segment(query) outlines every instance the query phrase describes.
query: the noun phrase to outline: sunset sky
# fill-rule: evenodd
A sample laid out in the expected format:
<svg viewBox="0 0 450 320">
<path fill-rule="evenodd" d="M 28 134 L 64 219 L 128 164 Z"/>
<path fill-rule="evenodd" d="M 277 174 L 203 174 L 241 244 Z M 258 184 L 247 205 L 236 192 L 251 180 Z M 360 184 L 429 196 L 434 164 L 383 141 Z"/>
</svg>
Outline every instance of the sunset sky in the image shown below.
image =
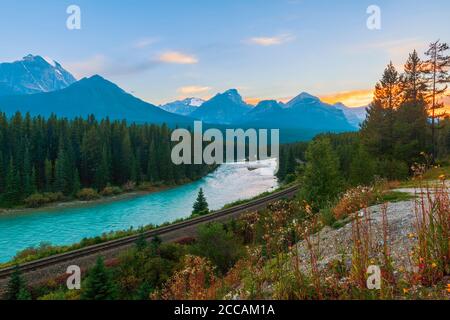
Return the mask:
<svg viewBox="0 0 450 320">
<path fill-rule="evenodd" d="M 389 60 L 400 68 L 413 48 L 422 54 L 428 43 L 439 38 L 444 41 L 450 42 L 450 0 L 434 1 L 432 6 L 425 0 L 340 0 L 324 0 L 320 1 L 296 0 L 171 0 L 158 1 L 54 0 L 34 1 L 0 0 L 0 61 L 11 61 L 19 59 L 29 53 L 50 57 L 58 61 L 78 78 L 99 74 L 146 101 L 157 104 L 192 96 L 207 98 L 230 88 L 237 88 L 246 100 L 254 103 L 262 99 L 287 100 L 303 91 L 319 96 L 328 102 L 341 101 L 350 106 L 366 105 L 370 102 L 373 87 Z M 81 30 L 67 30 L 66 25 L 66 7 L 76 3 L 81 9 Z M 368 5 L 377 4 L 381 10 L 381 30 L 369 30 L 366 25 Z"/>
</svg>

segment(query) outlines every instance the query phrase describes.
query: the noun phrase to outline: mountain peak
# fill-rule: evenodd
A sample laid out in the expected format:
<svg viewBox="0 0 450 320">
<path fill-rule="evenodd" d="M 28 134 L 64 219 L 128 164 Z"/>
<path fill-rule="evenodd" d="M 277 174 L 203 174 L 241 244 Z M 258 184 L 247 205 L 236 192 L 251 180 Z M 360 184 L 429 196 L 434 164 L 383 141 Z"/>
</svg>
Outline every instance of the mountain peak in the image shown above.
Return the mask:
<svg viewBox="0 0 450 320">
<path fill-rule="evenodd" d="M 242 98 L 237 89 L 231 88 L 233 89 L 229 89 L 221 94 L 218 94 L 216 97 L 226 98 L 230 100 L 234 103 L 239 104 L 245 104 L 245 103 Z"/>
<path fill-rule="evenodd" d="M 241 118 L 246 113 L 250 110 L 250 106 L 245 103 L 236 89 L 230 89 L 218 94 L 211 99 L 205 102 L 190 115 L 193 117 L 209 123 L 230 124 Z"/>
<path fill-rule="evenodd" d="M 303 104 L 317 103 L 321 103 L 321 100 L 317 97 L 310 94 L 306 92 L 301 92 L 301 93 L 289 101 L 289 102 L 283 107 L 288 108 L 300 103 Z"/>
<path fill-rule="evenodd" d="M 195 98 L 194 97 L 190 98 L 187 98 L 183 100 L 180 100 L 161 105 L 159 107 L 164 110 L 173 113 L 186 116 L 189 115 L 199 108 L 205 101 L 199 98 Z"/>
<path fill-rule="evenodd" d="M 32 94 L 60 90 L 66 88 L 77 80 L 58 63 L 50 59 L 38 55 L 28 54 L 20 60 L 8 63 L 0 63 L 0 96 L 5 95 Z"/>
<path fill-rule="evenodd" d="M 233 88 L 229 89 L 224 92 L 224 94 L 231 95 L 239 95 L 239 93 L 237 89 Z"/>
</svg>

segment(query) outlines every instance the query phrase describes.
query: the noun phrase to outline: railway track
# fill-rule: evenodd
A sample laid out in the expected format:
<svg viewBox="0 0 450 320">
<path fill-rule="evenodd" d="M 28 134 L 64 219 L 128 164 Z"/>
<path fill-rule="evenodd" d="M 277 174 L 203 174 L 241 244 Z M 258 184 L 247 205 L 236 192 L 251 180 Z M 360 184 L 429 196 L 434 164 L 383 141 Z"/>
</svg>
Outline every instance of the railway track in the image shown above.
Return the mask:
<svg viewBox="0 0 450 320">
<path fill-rule="evenodd" d="M 238 216 L 246 212 L 260 208 L 279 199 L 291 197 L 297 192 L 298 186 L 296 185 L 244 204 L 221 210 L 215 212 L 210 214 L 185 221 L 162 227 L 144 232 L 144 236 L 148 239 L 158 236 L 160 237 L 170 233 L 179 232 L 210 222 L 219 221 Z M 34 272 L 53 266 L 72 261 L 88 256 L 99 255 L 103 252 L 132 245 L 142 235 L 134 235 L 90 246 L 76 250 L 21 264 L 19 268 L 23 274 Z M 10 277 L 14 270 L 14 267 L 0 269 L 0 281 Z"/>
</svg>

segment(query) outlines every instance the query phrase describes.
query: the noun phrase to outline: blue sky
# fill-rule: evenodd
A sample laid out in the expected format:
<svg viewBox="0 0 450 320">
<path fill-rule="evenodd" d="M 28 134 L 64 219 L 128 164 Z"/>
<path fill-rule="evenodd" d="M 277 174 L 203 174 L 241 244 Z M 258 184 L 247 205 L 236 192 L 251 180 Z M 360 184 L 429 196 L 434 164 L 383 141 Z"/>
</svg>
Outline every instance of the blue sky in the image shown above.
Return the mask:
<svg viewBox="0 0 450 320">
<path fill-rule="evenodd" d="M 381 75 L 384 66 L 391 60 L 400 67 L 414 47 L 422 54 L 428 43 L 439 38 L 450 42 L 450 1 L 382 0 L 170 0 L 159 1 L 49 0 L 34 1 L 0 0 L 0 61 L 14 61 L 29 53 L 54 58 L 79 78 L 98 73 L 139 97 L 156 104 L 188 96 L 208 97 L 230 88 L 237 88 L 248 101 L 271 98 L 286 99 L 304 91 L 332 100 L 339 99 L 355 105 L 363 101 Z M 81 8 L 81 30 L 67 30 L 66 25 L 66 8 L 73 3 Z M 374 4 L 381 8 L 381 30 L 370 30 L 366 27 L 367 7 Z"/>
</svg>

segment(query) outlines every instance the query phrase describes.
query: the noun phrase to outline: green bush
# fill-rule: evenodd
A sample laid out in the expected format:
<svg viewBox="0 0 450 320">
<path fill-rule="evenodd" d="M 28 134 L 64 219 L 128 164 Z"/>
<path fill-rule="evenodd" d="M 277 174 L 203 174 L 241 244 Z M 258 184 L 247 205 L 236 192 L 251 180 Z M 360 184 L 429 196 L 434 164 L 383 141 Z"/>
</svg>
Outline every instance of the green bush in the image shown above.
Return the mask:
<svg viewBox="0 0 450 320">
<path fill-rule="evenodd" d="M 108 186 L 106 187 L 99 193 L 103 196 L 112 196 L 120 194 L 123 192 L 121 188 L 116 186 Z"/>
<path fill-rule="evenodd" d="M 53 193 L 47 192 L 49 193 L 36 193 L 31 195 L 24 200 L 25 205 L 28 207 L 34 208 L 42 206 L 50 203 L 64 200 L 64 196 L 61 192 Z"/>
<path fill-rule="evenodd" d="M 78 199 L 86 201 L 98 199 L 100 197 L 97 191 L 91 188 L 85 188 L 81 190 L 76 195 Z"/>
<path fill-rule="evenodd" d="M 243 245 L 239 242 L 231 231 L 225 230 L 224 225 L 219 223 L 212 223 L 199 227 L 197 242 L 192 248 L 193 254 L 207 258 L 209 260 L 218 267 L 218 270 L 224 274 L 236 263 L 243 253 Z"/>
<path fill-rule="evenodd" d="M 326 206 L 326 207 L 320 210 L 320 221 L 324 224 L 322 225 L 331 226 L 336 222 L 336 220 L 333 213 L 332 206 Z"/>
<path fill-rule="evenodd" d="M 409 177 L 409 168 L 407 163 L 399 160 L 389 159 L 384 159 L 379 161 L 377 170 L 380 175 L 390 180 L 403 180 Z"/>
</svg>

